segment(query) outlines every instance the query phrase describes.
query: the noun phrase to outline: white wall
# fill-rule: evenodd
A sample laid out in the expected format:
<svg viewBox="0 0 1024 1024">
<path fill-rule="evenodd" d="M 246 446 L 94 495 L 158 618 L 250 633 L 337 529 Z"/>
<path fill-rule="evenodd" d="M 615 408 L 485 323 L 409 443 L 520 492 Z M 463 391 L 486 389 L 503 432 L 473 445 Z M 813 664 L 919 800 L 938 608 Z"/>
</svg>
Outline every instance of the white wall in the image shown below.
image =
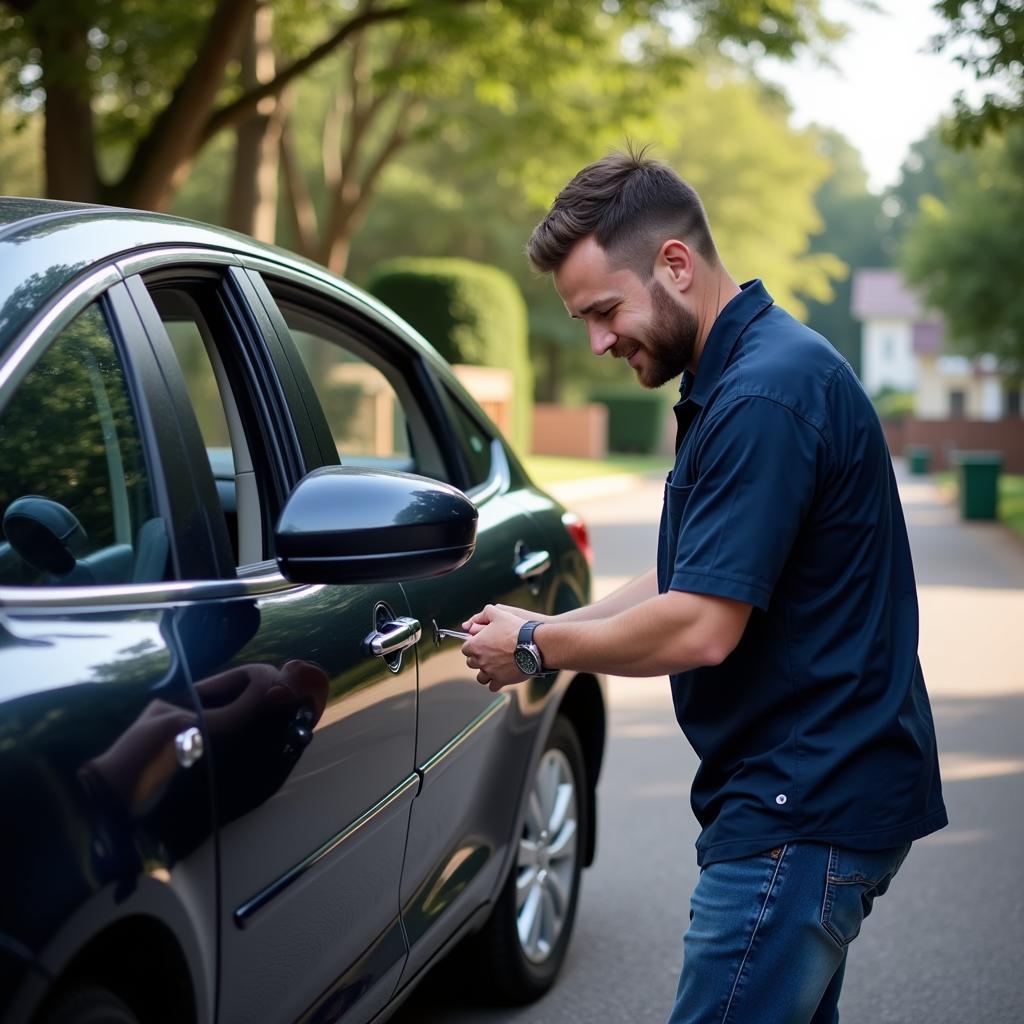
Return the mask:
<svg viewBox="0 0 1024 1024">
<path fill-rule="evenodd" d="M 906 391 L 916 390 L 918 382 L 917 368 L 912 346 L 911 324 L 906 320 L 873 320 L 865 322 L 862 333 L 862 376 L 865 389 L 872 396 L 885 387 Z"/>
</svg>

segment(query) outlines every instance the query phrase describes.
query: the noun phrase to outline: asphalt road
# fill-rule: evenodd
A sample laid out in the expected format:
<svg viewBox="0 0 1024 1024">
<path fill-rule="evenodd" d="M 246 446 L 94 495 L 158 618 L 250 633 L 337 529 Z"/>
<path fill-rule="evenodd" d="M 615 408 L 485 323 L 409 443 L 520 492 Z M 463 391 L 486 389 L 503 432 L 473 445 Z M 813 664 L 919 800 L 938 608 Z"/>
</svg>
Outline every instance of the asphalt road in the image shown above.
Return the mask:
<svg viewBox="0 0 1024 1024">
<path fill-rule="evenodd" d="M 1024 642 L 1024 546 L 997 527 L 962 527 L 931 486 L 907 481 L 904 498 L 918 578 L 922 612 L 921 654 L 936 719 L 950 827 L 916 845 L 888 895 L 880 899 L 851 952 L 840 1010 L 843 1024 L 1019 1024 L 1024 1021 L 1024 890 L 1019 877 L 1024 849 Z M 514 1011 L 483 1006 L 463 994 L 457 976 L 423 987 L 393 1020 L 402 1024 L 568 1024 L 572 1022 L 662 1024 L 674 995 L 689 894 L 697 875 L 693 845 L 698 831 L 688 805 L 688 787 L 697 764 L 673 720 L 666 680 L 611 679 L 611 729 L 601 784 L 597 863 L 585 874 L 573 943 L 559 983 L 543 1001 Z M 620 495 L 574 502 L 592 529 L 599 596 L 653 563 L 661 484 L 650 483 Z"/>
</svg>

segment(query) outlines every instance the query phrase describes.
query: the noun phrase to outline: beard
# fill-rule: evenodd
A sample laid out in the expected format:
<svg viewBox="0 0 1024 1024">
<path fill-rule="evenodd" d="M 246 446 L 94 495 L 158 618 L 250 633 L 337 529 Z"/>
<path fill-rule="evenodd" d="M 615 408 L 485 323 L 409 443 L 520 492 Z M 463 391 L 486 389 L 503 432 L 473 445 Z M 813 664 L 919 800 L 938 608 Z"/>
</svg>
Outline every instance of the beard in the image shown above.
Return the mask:
<svg viewBox="0 0 1024 1024">
<path fill-rule="evenodd" d="M 655 389 L 681 374 L 690 365 L 695 352 L 699 334 L 699 321 L 694 314 L 674 301 L 661 284 L 655 280 L 649 289 L 652 299 L 652 312 L 650 326 L 644 339 L 638 339 L 646 356 L 644 365 L 634 369 L 639 382 L 644 388 Z"/>
</svg>

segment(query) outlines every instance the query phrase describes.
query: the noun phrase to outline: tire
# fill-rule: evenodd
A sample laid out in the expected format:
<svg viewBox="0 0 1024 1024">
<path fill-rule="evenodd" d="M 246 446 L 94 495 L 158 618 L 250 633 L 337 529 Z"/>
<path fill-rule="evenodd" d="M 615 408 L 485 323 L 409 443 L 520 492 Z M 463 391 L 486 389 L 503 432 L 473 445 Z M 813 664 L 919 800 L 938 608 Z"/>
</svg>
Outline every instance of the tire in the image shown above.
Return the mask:
<svg viewBox="0 0 1024 1024">
<path fill-rule="evenodd" d="M 38 1019 L 38 1024 L 140 1024 L 138 1016 L 113 992 L 97 986 L 86 985 L 71 989 L 59 995 L 45 1007 Z"/>
<path fill-rule="evenodd" d="M 482 989 L 493 1000 L 513 1005 L 531 1002 L 550 990 L 565 959 L 574 923 L 586 837 L 592 813 L 592 796 L 585 772 L 583 755 L 575 729 L 565 717 L 557 716 L 530 783 L 526 817 L 520 837 L 518 854 L 489 919 L 481 932 L 468 940 L 486 984 Z"/>
</svg>

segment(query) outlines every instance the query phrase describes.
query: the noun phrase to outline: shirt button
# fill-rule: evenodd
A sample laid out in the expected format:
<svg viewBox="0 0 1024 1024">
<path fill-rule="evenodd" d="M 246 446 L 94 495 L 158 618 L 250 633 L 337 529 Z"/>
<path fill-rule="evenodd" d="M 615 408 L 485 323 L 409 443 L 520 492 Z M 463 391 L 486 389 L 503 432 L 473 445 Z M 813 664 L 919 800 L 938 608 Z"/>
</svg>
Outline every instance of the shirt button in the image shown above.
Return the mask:
<svg viewBox="0 0 1024 1024">
<path fill-rule="evenodd" d="M 779 806 L 786 804 L 788 797 L 784 794 L 780 794 L 776 796 L 775 801 Z"/>
</svg>

